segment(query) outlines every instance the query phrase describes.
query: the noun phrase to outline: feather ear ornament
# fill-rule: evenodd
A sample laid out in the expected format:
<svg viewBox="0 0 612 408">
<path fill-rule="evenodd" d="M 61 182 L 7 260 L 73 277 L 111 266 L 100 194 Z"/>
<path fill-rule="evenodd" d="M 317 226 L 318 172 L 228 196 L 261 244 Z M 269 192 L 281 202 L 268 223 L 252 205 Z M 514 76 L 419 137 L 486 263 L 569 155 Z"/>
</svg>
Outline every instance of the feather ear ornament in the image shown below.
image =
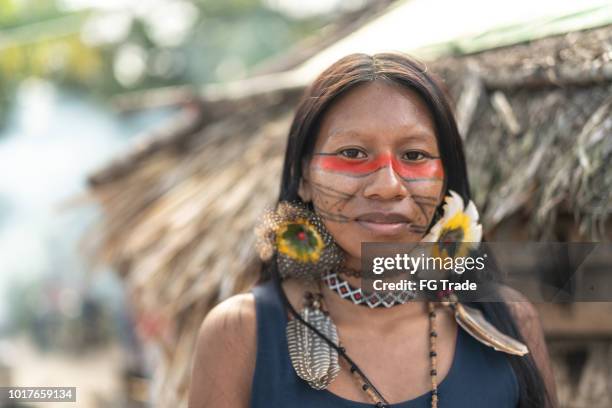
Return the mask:
<svg viewBox="0 0 612 408">
<path fill-rule="evenodd" d="M 286 329 L 289 353 L 292 365 L 298 376 L 307 382 L 313 388 L 319 390 L 325 389 L 336 377 L 340 370 L 337 351 L 312 330 L 297 319 L 294 318 L 288 322 Z M 305 296 L 305 305 L 299 316 L 337 346 L 339 342 L 336 326 L 326 312 L 321 309 L 321 293 L 314 295 L 308 291 Z"/>
<path fill-rule="evenodd" d="M 432 250 L 434 256 L 447 257 L 445 256 L 460 257 L 465 256 L 473 249 L 478 247 L 482 239 L 482 227 L 479 223 L 479 217 L 476 207 L 471 200 L 465 208 L 464 202 L 460 195 L 449 189 L 450 195 L 445 198 L 442 218 L 431 228 L 429 233 L 421 241 L 437 243 Z M 488 321 L 480 310 L 460 303 L 454 293 L 448 292 L 439 294 L 443 305 L 449 306 L 453 311 L 457 324 L 478 341 L 496 350 L 515 355 L 523 356 L 529 352 L 527 346 L 519 341 L 501 332 Z"/>
<path fill-rule="evenodd" d="M 308 285 L 319 284 L 323 274 L 336 270 L 343 263 L 343 253 L 325 227 L 323 220 L 303 203 L 296 201 L 282 201 L 275 207 L 265 212 L 255 230 L 260 258 L 265 261 L 272 260 L 275 255 L 279 274 L 282 279 L 293 278 L 299 279 Z M 303 306 L 298 318 L 289 319 L 286 328 L 286 334 L 291 363 L 297 375 L 304 380 L 313 388 L 319 390 L 327 388 L 340 372 L 339 357 L 337 350 L 321 337 L 321 335 L 337 346 L 339 342 L 337 329 L 329 315 L 323 308 L 322 297 L 320 291 L 316 293 L 306 291 Z"/>
<path fill-rule="evenodd" d="M 296 278 L 311 282 L 316 282 L 321 279 L 323 272 L 333 270 L 340 266 L 343 260 L 343 254 L 326 228 L 322 220 L 317 214 L 310 210 L 301 202 L 282 201 L 275 208 L 269 209 L 263 215 L 255 229 L 257 240 L 256 245 L 261 259 L 268 262 L 276 253 L 276 261 L 281 278 Z"/>
<path fill-rule="evenodd" d="M 454 311 L 456 321 L 466 332 L 484 344 L 497 350 L 510 354 L 522 356 L 528 353 L 529 351 L 526 345 L 500 332 L 490 323 L 486 320 L 483 314 L 480 310 L 456 302 L 451 306 Z"/>
</svg>

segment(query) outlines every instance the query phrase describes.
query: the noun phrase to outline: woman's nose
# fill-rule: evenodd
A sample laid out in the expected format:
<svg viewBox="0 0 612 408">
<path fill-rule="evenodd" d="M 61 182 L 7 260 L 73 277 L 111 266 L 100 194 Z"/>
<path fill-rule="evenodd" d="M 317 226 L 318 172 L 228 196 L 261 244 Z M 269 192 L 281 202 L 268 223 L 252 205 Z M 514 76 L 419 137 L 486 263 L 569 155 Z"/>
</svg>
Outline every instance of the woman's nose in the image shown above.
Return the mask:
<svg viewBox="0 0 612 408">
<path fill-rule="evenodd" d="M 406 197 L 409 193 L 401 177 L 397 174 L 390 161 L 388 163 L 377 170 L 369 178 L 368 176 L 367 184 L 364 190 L 364 197 L 372 199 L 385 200 L 402 199 Z"/>
</svg>

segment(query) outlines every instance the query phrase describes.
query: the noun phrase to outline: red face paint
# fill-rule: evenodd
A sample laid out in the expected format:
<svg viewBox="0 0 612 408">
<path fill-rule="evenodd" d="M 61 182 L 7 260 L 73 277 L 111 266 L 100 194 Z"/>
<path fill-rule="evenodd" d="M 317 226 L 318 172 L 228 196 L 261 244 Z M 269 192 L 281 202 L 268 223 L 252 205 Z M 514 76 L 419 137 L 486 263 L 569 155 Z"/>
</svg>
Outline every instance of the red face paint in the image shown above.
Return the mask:
<svg viewBox="0 0 612 408">
<path fill-rule="evenodd" d="M 360 159 L 350 159 L 335 155 L 316 155 L 313 159 L 313 164 L 321 169 L 354 177 L 364 177 L 385 167 L 392 167 L 396 174 L 406 180 L 415 179 L 443 179 L 444 173 L 440 158 L 426 160 L 419 162 L 405 162 L 400 160 L 389 154 L 381 154 L 372 158 Z"/>
<path fill-rule="evenodd" d="M 439 158 L 433 159 L 429 159 L 419 162 L 405 162 L 393 157 L 391 159 L 393 168 L 395 172 L 405 179 L 443 179 L 443 167 Z"/>
</svg>

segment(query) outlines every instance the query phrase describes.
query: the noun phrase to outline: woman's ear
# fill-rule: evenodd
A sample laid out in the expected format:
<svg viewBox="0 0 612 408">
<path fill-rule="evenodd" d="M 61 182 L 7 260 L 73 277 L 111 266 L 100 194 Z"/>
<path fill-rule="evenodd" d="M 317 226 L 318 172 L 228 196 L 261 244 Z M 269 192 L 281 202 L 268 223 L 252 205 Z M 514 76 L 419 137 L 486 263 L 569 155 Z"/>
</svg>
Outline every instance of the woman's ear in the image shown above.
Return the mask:
<svg viewBox="0 0 612 408">
<path fill-rule="evenodd" d="M 301 199 L 305 203 L 312 201 L 312 188 L 309 181 L 310 177 L 309 166 L 309 160 L 303 159 L 302 162 L 302 176 L 299 183 L 298 194 Z"/>
<path fill-rule="evenodd" d="M 298 190 L 298 194 L 302 201 L 305 203 L 312 201 L 312 192 L 310 184 L 303 176 L 300 180 L 300 182 Z"/>
</svg>

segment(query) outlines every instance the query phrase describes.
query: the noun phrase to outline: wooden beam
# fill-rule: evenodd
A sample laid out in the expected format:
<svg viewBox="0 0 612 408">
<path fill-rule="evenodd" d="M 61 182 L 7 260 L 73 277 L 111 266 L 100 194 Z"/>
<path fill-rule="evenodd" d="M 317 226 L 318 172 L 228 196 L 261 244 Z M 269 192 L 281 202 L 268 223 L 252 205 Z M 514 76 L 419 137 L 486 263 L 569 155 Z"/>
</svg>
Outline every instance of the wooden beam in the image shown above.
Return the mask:
<svg viewBox="0 0 612 408">
<path fill-rule="evenodd" d="M 578 302 L 569 304 L 533 303 L 539 313 L 544 330 L 547 337 L 568 338 L 582 338 L 586 339 L 601 338 L 612 338 L 612 303 L 608 302 Z"/>
</svg>

